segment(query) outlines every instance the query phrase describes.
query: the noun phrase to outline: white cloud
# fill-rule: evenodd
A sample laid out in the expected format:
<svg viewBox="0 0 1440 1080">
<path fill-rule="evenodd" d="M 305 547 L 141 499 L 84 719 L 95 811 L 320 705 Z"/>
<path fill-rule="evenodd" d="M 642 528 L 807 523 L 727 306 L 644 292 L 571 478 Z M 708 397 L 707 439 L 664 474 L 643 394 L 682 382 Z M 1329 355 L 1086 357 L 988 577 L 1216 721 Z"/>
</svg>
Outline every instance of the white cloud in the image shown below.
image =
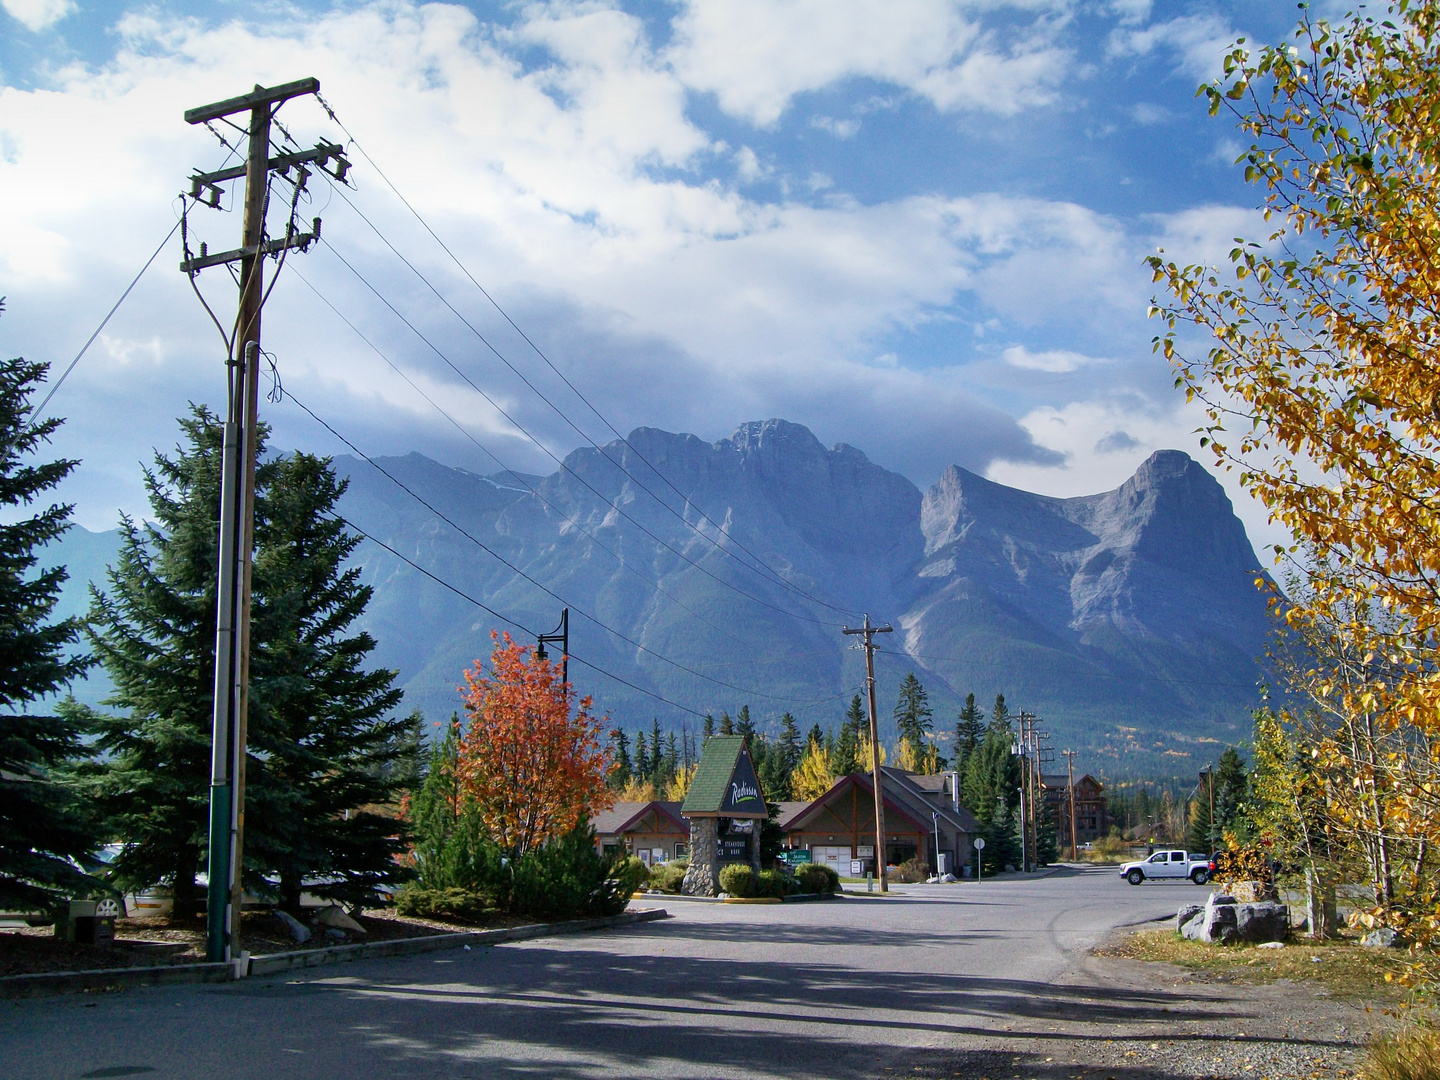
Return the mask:
<svg viewBox="0 0 1440 1080">
<path fill-rule="evenodd" d="M 1080 353 L 1063 350 L 1053 350 L 1033 352 L 1022 346 L 1011 346 L 1003 351 L 1001 355 L 1005 363 L 1017 368 L 1052 373 L 1068 373 L 1088 365 L 1101 362 L 1095 358 Z"/>
<path fill-rule="evenodd" d="M 817 129 L 826 131 L 840 139 L 847 139 L 853 137 L 858 131 L 860 127 L 860 122 L 854 119 L 840 120 L 827 116 L 817 116 L 810 119 L 811 126 Z"/>
<path fill-rule="evenodd" d="M 675 39 L 667 54 L 670 61 L 687 87 L 715 93 L 723 110 L 762 126 L 774 125 L 796 94 L 820 89 L 850 78 L 869 78 L 907 88 L 944 110 L 974 109 L 1007 115 L 1054 100 L 1057 85 L 1073 62 L 1069 52 L 1049 44 L 1044 21 L 1004 46 L 958 3 L 929 0 L 689 0 L 675 24 Z"/>
<path fill-rule="evenodd" d="M 1172 115 L 1169 109 L 1159 105 L 1141 102 L 1132 107 L 1131 114 L 1135 121 L 1143 126 L 1151 126 L 1168 121 Z"/>
<path fill-rule="evenodd" d="M 75 10 L 74 0 L 0 0 L 6 12 L 32 32 L 38 33 L 52 26 Z"/>
<path fill-rule="evenodd" d="M 1117 28 L 1110 36 L 1107 51 L 1111 57 L 1146 56 L 1159 49 L 1168 49 L 1176 55 L 1180 70 L 1195 79 L 1210 80 L 1221 76 L 1223 58 L 1241 34 L 1217 15 L 1207 13 L 1183 16 L 1137 29 Z"/>
</svg>

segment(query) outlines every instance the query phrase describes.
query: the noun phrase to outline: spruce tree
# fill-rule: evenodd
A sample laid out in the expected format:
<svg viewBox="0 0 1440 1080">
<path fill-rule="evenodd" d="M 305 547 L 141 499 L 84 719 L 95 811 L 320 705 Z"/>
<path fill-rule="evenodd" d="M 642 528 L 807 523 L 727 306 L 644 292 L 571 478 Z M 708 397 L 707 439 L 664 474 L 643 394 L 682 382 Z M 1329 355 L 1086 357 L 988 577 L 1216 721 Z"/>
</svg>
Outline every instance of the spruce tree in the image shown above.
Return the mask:
<svg viewBox="0 0 1440 1080">
<path fill-rule="evenodd" d="M 795 718 L 787 711 L 781 716 L 781 733 L 778 744 L 787 778 L 793 771 L 802 756 L 803 750 Z"/>
<path fill-rule="evenodd" d="M 1037 820 L 1037 849 L 1035 855 L 1035 863 L 1040 866 L 1050 865 L 1058 861 L 1059 850 L 1058 827 L 1056 817 L 1052 803 L 1047 799 L 1041 798 Z"/>
<path fill-rule="evenodd" d="M 715 722 L 713 716 L 707 713 L 704 717 L 702 736 L 701 749 L 703 754 L 704 743 L 715 734 Z"/>
<path fill-rule="evenodd" d="M 253 613 L 249 745 L 253 753 L 247 764 L 245 853 L 247 870 L 278 879 L 280 906 L 298 915 L 302 881 L 310 893 L 354 904 L 374 896 L 377 887 L 398 880 L 396 857 L 406 846 L 396 817 L 372 809 L 394 801 L 399 786 L 383 775 L 383 767 L 402 754 L 408 719 L 390 715 L 403 699 L 394 671 L 364 667 L 377 642 L 366 632 L 354 630 L 374 591 L 360 582 L 361 567 L 344 565 L 361 541 L 336 517 L 336 507 L 349 483 L 338 480 L 329 460 L 298 452 L 277 460 L 262 523 L 257 528 L 255 579 L 259 585 Z"/>
<path fill-rule="evenodd" d="M 728 712 L 722 712 L 722 714 L 719 726 L 719 734 L 728 736 L 735 734 L 733 721 Z"/>
<path fill-rule="evenodd" d="M 56 417 L 31 425 L 30 399 L 45 376 L 46 365 L 15 359 L 0 363 L 0 517 L 0 705 L 0 910 L 57 910 L 67 897 L 95 885 L 75 867 L 94 851 L 97 836 L 72 788 L 60 780 L 64 772 L 85 751 L 73 718 L 28 710 L 84 672 L 89 659 L 68 654 L 80 631 L 76 620 L 50 620 L 67 572 L 59 567 L 36 570 L 42 558 L 38 550 L 68 530 L 71 506 L 57 503 L 37 512 L 31 508 L 75 469 L 77 462 L 66 459 L 37 463 L 30 459 L 63 422 Z"/>
<path fill-rule="evenodd" d="M 1003 728 L 1008 735 L 1010 729 L 1009 721 L 1010 713 L 1003 694 L 997 694 L 989 726 L 991 730 L 998 730 Z"/>
<path fill-rule="evenodd" d="M 660 791 L 670 778 L 666 773 L 666 765 L 662 742 L 662 735 L 658 718 L 652 718 L 652 729 L 650 743 L 650 767 L 645 777 Z"/>
<path fill-rule="evenodd" d="M 632 764 L 629 752 L 629 738 L 618 725 L 611 733 L 611 742 L 614 765 L 607 781 L 608 786 L 615 789 L 622 789 L 632 777 Z"/>
<path fill-rule="evenodd" d="M 954 769 L 963 775 L 966 763 L 983 737 L 985 729 L 983 715 L 976 705 L 974 693 L 969 693 L 966 697 L 964 708 L 958 713 L 955 740 L 955 754 Z"/>
<path fill-rule="evenodd" d="M 132 888 L 164 883 L 173 889 L 175 919 L 191 919 L 197 912 L 195 878 L 202 865 L 208 826 L 222 438 L 222 423 L 204 406 L 191 406 L 190 415 L 178 421 L 185 438 L 170 457 L 158 452 L 142 476 L 151 511 L 147 525 L 122 516 L 120 552 L 108 575 L 108 590 L 92 589 L 86 635 L 115 688 L 102 711 L 85 710 L 104 758 L 85 769 L 88 794 L 110 833 L 124 842 L 112 868 L 118 884 Z M 257 504 L 267 490 L 274 465 L 262 458 L 257 470 Z"/>
<path fill-rule="evenodd" d="M 915 765 L 917 772 L 931 773 L 938 762 L 938 755 L 928 739 L 932 726 L 932 711 L 928 704 L 928 695 L 913 671 L 907 673 L 901 683 L 897 702 L 893 711 L 902 748 L 908 746 L 909 752 L 905 757 Z"/>
<path fill-rule="evenodd" d="M 648 779 L 652 771 L 651 759 L 645 734 L 642 728 L 636 735 L 636 750 L 634 762 L 634 771 L 637 778 Z"/>
<path fill-rule="evenodd" d="M 743 704 L 737 715 L 734 733 L 745 738 L 747 743 L 752 740 L 756 730 L 751 718 L 748 704 Z"/>
<path fill-rule="evenodd" d="M 1215 804 L 1214 813 L 1218 835 L 1225 830 L 1244 829 L 1244 807 L 1249 795 L 1249 778 L 1245 768 L 1245 762 L 1235 747 L 1231 746 L 1222 752 L 1213 773 Z"/>
</svg>

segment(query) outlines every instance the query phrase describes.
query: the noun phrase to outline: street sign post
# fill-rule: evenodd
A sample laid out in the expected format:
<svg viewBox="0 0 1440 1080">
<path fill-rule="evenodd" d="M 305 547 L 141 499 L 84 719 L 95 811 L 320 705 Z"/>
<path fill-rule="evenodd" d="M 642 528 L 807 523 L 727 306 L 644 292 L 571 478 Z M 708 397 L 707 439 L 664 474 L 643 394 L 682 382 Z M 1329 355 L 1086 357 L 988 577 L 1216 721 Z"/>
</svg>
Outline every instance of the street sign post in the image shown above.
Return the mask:
<svg viewBox="0 0 1440 1080">
<path fill-rule="evenodd" d="M 977 884 L 983 879 L 983 850 L 986 845 L 986 840 L 982 837 L 978 837 L 972 842 L 977 854 L 976 858 Z"/>
</svg>

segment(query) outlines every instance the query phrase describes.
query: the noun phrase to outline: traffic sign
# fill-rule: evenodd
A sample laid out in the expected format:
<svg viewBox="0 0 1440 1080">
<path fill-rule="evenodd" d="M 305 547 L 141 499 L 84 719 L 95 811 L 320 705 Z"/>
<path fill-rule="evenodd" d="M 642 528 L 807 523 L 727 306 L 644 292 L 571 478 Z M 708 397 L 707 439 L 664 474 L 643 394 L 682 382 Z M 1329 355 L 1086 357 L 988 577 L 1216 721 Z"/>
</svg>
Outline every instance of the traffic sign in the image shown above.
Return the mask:
<svg viewBox="0 0 1440 1080">
<path fill-rule="evenodd" d="M 973 845 L 976 850 L 983 850 L 987 844 L 983 837 L 978 837 L 973 841 Z"/>
</svg>

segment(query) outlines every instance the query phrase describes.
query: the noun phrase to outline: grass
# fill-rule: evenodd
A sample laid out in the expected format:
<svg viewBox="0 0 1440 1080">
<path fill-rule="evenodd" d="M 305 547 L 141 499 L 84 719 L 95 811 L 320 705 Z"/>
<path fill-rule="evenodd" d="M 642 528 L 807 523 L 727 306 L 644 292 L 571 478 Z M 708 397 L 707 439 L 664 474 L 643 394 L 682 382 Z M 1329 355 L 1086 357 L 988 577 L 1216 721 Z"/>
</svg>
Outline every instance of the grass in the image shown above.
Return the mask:
<svg viewBox="0 0 1440 1080">
<path fill-rule="evenodd" d="M 1145 961 L 1170 963 L 1221 981 L 1265 984 L 1283 979 L 1322 985 L 1337 997 L 1389 1005 L 1398 1004 L 1407 992 L 1396 982 L 1386 982 L 1386 975 L 1400 972 L 1400 958 L 1392 951 L 1362 947 L 1351 938 L 1326 943 L 1288 942 L 1282 949 L 1264 949 L 1252 944 L 1217 946 L 1184 939 L 1172 929 L 1140 930 L 1113 944 L 1096 949 L 1097 953 Z"/>
<path fill-rule="evenodd" d="M 1440 1034 L 1431 1028 L 1415 1026 L 1406 1028 L 1395 1034 L 1380 1037 L 1372 1042 L 1365 1062 L 1358 1073 L 1362 1080 L 1440 1080 Z"/>
</svg>

